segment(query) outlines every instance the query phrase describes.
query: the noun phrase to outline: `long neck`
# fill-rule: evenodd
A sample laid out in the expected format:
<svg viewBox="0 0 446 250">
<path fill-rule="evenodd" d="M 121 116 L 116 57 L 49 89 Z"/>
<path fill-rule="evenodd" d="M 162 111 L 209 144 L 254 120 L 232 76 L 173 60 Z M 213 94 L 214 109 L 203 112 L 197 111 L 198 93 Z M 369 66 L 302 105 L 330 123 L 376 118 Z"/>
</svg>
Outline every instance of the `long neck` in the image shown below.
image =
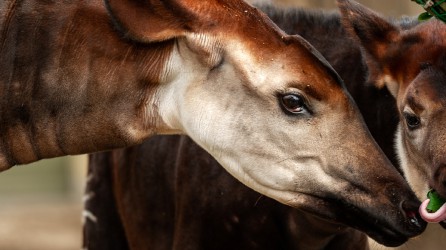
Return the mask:
<svg viewBox="0 0 446 250">
<path fill-rule="evenodd" d="M 151 104 L 155 101 L 155 90 L 159 83 L 160 73 L 174 43 L 168 42 L 147 46 L 127 42 L 121 39 L 111 26 L 101 1 L 79 1 L 67 4 L 62 1 L 26 1 L 3 1 L 0 9 L 8 13 L 2 13 L 0 39 L 0 142 L 0 171 L 16 164 L 32 162 L 42 158 L 99 151 L 138 143 L 151 134 L 159 122 Z"/>
</svg>

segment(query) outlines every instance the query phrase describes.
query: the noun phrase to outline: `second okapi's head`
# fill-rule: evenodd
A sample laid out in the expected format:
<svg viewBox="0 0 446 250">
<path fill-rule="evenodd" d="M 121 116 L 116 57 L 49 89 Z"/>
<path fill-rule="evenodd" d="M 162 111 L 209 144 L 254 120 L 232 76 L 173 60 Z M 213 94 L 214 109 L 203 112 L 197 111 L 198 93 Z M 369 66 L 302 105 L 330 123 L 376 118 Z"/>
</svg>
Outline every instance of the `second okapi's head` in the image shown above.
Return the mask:
<svg viewBox="0 0 446 250">
<path fill-rule="evenodd" d="M 446 58 L 446 25 L 438 20 L 432 20 L 424 22 L 418 24 L 415 20 L 405 20 L 398 24 L 390 22 L 368 9 L 352 2 L 339 0 L 344 19 L 344 23 L 364 49 L 364 53 L 370 72 L 370 81 L 375 83 L 377 87 L 387 87 L 396 100 L 400 118 L 400 122 L 396 136 L 396 147 L 401 163 L 401 167 L 407 180 L 420 199 L 424 200 L 429 189 L 435 189 L 442 197 L 446 198 Z M 446 219 L 446 215 L 442 218 Z"/>
<path fill-rule="evenodd" d="M 423 223 L 419 224 L 412 213 L 418 207 L 418 201 L 402 178 L 392 166 L 369 134 L 358 110 L 336 73 L 317 51 L 299 36 L 289 36 L 276 27 L 264 14 L 242 1 L 192 0 L 175 1 L 107 0 L 106 4 L 117 28 L 130 40 L 143 44 L 150 44 L 170 41 L 171 50 L 164 56 L 166 60 L 159 70 L 160 79 L 154 93 L 147 103 L 147 113 L 158 118 L 151 121 L 161 133 L 186 133 L 220 162 L 231 174 L 250 187 L 281 202 L 363 230 L 384 244 L 397 245 L 423 230 Z"/>
</svg>

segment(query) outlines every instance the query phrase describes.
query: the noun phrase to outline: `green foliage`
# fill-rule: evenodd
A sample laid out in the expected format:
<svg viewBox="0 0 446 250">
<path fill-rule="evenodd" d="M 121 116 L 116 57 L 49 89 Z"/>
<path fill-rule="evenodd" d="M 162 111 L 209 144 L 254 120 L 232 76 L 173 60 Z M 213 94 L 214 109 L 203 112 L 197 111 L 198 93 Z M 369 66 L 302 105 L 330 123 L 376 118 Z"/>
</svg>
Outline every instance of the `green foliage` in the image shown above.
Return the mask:
<svg viewBox="0 0 446 250">
<path fill-rule="evenodd" d="M 430 190 L 427 195 L 427 196 L 430 200 L 430 201 L 426 208 L 428 212 L 432 213 L 437 211 L 446 201 L 445 199 L 441 198 L 435 190 Z"/>
<path fill-rule="evenodd" d="M 421 14 L 418 16 L 418 20 L 422 21 L 430 19 L 432 17 L 434 17 L 444 22 L 446 22 L 446 0 L 413 0 L 411 1 L 415 2 L 421 6 L 426 10 L 426 12 Z"/>
<path fill-rule="evenodd" d="M 423 13 L 421 13 L 418 17 L 419 22 L 420 21 L 424 21 L 429 19 L 433 17 L 430 13 L 426 12 Z"/>
</svg>

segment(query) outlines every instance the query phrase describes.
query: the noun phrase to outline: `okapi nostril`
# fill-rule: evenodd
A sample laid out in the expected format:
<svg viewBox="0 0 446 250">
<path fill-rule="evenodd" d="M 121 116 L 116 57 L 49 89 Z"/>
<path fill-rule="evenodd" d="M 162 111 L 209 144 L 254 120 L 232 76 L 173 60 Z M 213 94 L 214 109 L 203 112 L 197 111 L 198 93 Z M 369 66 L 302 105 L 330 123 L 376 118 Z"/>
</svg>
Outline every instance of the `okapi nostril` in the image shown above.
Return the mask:
<svg viewBox="0 0 446 250">
<path fill-rule="evenodd" d="M 417 213 L 413 211 L 408 211 L 407 213 L 406 211 L 406 216 L 408 219 L 409 223 L 418 228 L 420 228 L 423 226 L 420 223 L 419 219 L 417 217 Z"/>
<path fill-rule="evenodd" d="M 408 218 L 412 218 L 416 217 L 416 212 L 412 211 L 406 211 L 406 217 Z"/>
<path fill-rule="evenodd" d="M 427 223 L 423 220 L 418 212 L 419 204 L 415 202 L 405 201 L 404 200 L 401 204 L 401 209 L 406 218 L 406 220 L 408 223 L 408 229 L 412 231 L 412 230 L 416 231 L 423 230 Z"/>
</svg>

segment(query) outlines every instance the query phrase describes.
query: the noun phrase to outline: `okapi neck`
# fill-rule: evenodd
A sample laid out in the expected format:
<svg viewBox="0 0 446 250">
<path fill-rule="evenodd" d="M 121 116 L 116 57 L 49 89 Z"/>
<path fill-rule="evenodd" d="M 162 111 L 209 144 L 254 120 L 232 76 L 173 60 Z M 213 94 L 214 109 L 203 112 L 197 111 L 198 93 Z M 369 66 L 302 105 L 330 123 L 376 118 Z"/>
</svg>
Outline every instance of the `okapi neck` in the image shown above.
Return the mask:
<svg viewBox="0 0 446 250">
<path fill-rule="evenodd" d="M 11 1 L 14 8 L 1 32 L 2 49 L 0 55 L 0 171 L 15 165 L 63 155 L 88 153 L 132 145 L 139 143 L 155 131 L 160 119 L 157 115 L 156 108 L 151 106 L 156 101 L 156 92 L 164 73 L 164 68 L 173 48 L 175 41 L 166 41 L 153 44 L 140 44 L 125 39 L 113 28 L 104 7 L 96 1 L 70 4 L 57 2 L 25 1 L 16 4 Z"/>
</svg>

